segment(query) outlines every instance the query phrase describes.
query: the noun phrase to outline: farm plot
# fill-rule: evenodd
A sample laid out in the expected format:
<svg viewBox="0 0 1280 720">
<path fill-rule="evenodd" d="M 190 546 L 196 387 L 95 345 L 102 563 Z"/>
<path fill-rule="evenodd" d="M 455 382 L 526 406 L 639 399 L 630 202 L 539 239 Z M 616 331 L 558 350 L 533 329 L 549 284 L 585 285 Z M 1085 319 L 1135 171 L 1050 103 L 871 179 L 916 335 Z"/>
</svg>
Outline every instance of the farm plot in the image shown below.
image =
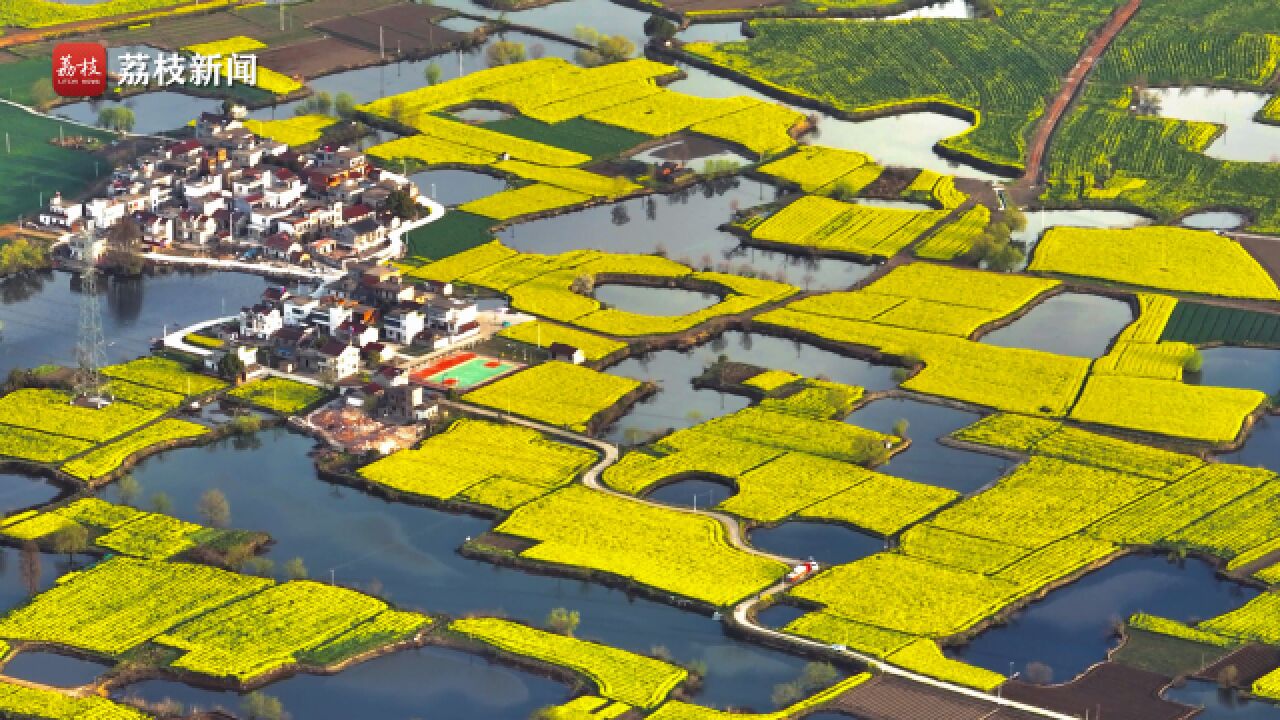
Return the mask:
<svg viewBox="0 0 1280 720">
<path fill-rule="evenodd" d="M 1078 531 L 1133 501 L 1165 486 L 1159 481 L 1042 457 L 1034 457 L 1004 478 L 994 487 L 940 513 L 932 522 L 938 527 L 975 537 L 988 539 L 1028 549 L 1036 549 Z"/>
<path fill-rule="evenodd" d="M 1220 635 L 1246 641 L 1254 641 L 1270 644 L 1280 644 L 1280 623 L 1276 622 L 1280 614 L 1280 594 L 1263 592 L 1238 609 L 1198 624 L 1200 629 Z"/>
<path fill-rule="evenodd" d="M 178 419 L 164 419 L 110 444 L 104 445 L 61 466 L 63 471 L 86 482 L 91 482 L 114 471 L 133 455 L 161 444 L 207 435 L 210 431 L 204 426 Z"/>
<path fill-rule="evenodd" d="M 718 98 L 705 98 L 664 90 L 623 104 L 616 105 L 585 115 L 587 119 L 656 137 L 673 134 L 694 125 L 739 112 L 766 103 L 746 97 Z"/>
<path fill-rule="evenodd" d="M 291 118 L 264 121 L 249 119 L 245 121 L 245 127 L 256 135 L 274 140 L 293 147 L 303 146 L 315 142 L 320 139 L 324 131 L 338 122 L 335 118 L 325 115 L 304 115 Z"/>
<path fill-rule="evenodd" d="M 48 0 L 26 0 L 20 4 L 5 5 L 0 11 L 0 25 L 15 27 L 40 27 L 146 11 L 157 8 L 173 5 L 172 0 L 109 0 L 105 2 L 84 5 L 59 3 Z"/>
<path fill-rule="evenodd" d="M 438 26 L 435 21 L 447 15 L 448 11 L 430 6 L 414 5 L 398 5 L 333 19 L 314 26 L 327 34 L 341 38 L 375 51 L 383 47 L 393 48 L 399 53 L 414 55 L 436 54 L 459 45 L 467 38 L 466 34 Z"/>
<path fill-rule="evenodd" d="M 753 37 L 740 43 L 688 43 L 685 50 L 747 77 L 851 113 L 873 113 L 924 106 L 941 107 L 972 114 L 977 124 L 971 131 L 942 141 L 946 149 L 1020 173 L 1030 128 L 1043 112 L 1044 100 L 1059 88 L 1059 80 L 1073 65 L 1090 29 L 1101 26 L 1111 8 L 1089 4 L 1073 8 L 1005 7 L 995 19 L 924 19 L 898 23 L 830 22 L 826 20 L 760 20 L 752 23 Z"/>
<path fill-rule="evenodd" d="M 236 36 L 221 40 L 190 45 L 181 48 L 189 54 L 221 58 L 222 75 L 226 80 L 229 88 L 232 83 L 231 75 L 233 56 L 266 48 L 265 44 L 255 39 L 244 36 Z M 254 87 L 278 95 L 287 95 L 301 89 L 302 83 L 287 76 L 263 66 L 257 66 Z"/>
<path fill-rule="evenodd" d="M 540 347 L 547 347 L 553 343 L 566 344 L 581 350 L 587 360 L 599 360 L 625 347 L 625 343 L 554 323 L 539 321 L 518 324 L 504 329 L 498 335 L 509 339 Z"/>
<path fill-rule="evenodd" d="M 0 399 L 0 423 L 26 429 L 96 442 L 105 442 L 164 415 L 164 410 L 143 408 L 120 402 L 113 403 L 101 409 L 82 407 L 72 404 L 73 399 L 70 394 L 58 390 L 34 388 L 15 390 Z"/>
<path fill-rule="evenodd" d="M 505 488 L 504 497 L 522 489 L 525 500 L 569 483 L 596 457 L 590 450 L 552 442 L 536 431 L 516 426 L 476 420 L 458 420 L 445 432 L 429 437 L 419 448 L 400 451 L 364 467 L 358 472 L 369 481 L 400 491 L 441 499 L 449 499 L 461 493 L 469 493 L 471 498 L 481 502 L 494 498 L 498 490 Z"/>
<path fill-rule="evenodd" d="M 589 678 L 602 696 L 642 708 L 654 707 L 666 699 L 669 693 L 687 677 L 687 670 L 662 661 L 606 646 L 532 628 L 511 621 L 495 618 L 467 618 L 453 621 L 449 626 L 451 630 L 509 652 L 569 668 Z"/>
<path fill-rule="evenodd" d="M 835 419 L 842 419 L 850 414 L 864 393 L 862 388 L 827 381 L 804 379 L 796 385 L 765 398 L 760 404 L 761 408 L 769 411 L 787 413 L 820 420 Z"/>
<path fill-rule="evenodd" d="M 0 619 L 0 638 L 47 642 L 114 657 L 149 640 L 180 623 L 219 606 L 268 587 L 272 581 L 237 574 L 205 566 L 116 557 L 82 571 L 67 576 L 57 585 Z"/>
<path fill-rule="evenodd" d="M 284 378 L 269 377 L 247 383 L 229 391 L 229 396 L 241 399 L 253 405 L 288 415 L 298 414 L 315 405 L 328 396 L 327 391 L 322 388 Z"/>
<path fill-rule="evenodd" d="M 477 151 L 499 155 L 506 152 L 513 158 L 541 165 L 557 167 L 570 167 L 588 162 L 591 158 L 586 155 L 492 131 L 482 127 L 469 125 L 433 115 L 420 115 L 406 121 L 423 135 L 472 148 Z"/>
<path fill-rule="evenodd" d="M 939 679 L 991 692 L 1008 680 L 1004 675 L 982 668 L 946 657 L 935 641 L 922 638 L 914 641 L 888 656 L 887 661 L 895 665 Z"/>
<path fill-rule="evenodd" d="M 591 199 L 590 195 L 548 184 L 536 183 L 526 186 L 501 192 L 463 204 L 458 208 L 463 211 L 499 220 L 504 220 L 584 203 Z"/>
<path fill-rule="evenodd" d="M 114 380 L 106 384 L 105 391 L 112 398 L 145 408 L 171 410 L 181 405 L 184 398 L 180 393 L 175 393 L 121 380 Z"/>
<path fill-rule="evenodd" d="M 95 156 L 88 152 L 59 147 L 49 141 L 58 137 L 60 128 L 68 135 L 78 135 L 91 140 L 105 140 L 110 136 L 106 132 L 77 127 L 29 113 L 22 109 L 7 105 L 0 105 L 0 124 L 10 136 L 10 151 L 0 159 L 0 205 L 0 222 L 12 222 L 20 215 L 35 213 L 40 209 L 39 192 L 31 193 L 36 188 L 45 188 L 47 192 L 60 191 L 67 197 L 75 196 L 88 188 L 95 178 Z M 56 5 L 56 7 L 100 7 Z"/>
<path fill-rule="evenodd" d="M 942 261 L 953 260 L 967 254 L 985 231 L 991 220 L 990 212 L 985 205 L 976 205 L 959 218 L 941 227 L 933 234 L 917 245 L 914 252 L 917 257 Z"/>
<path fill-rule="evenodd" d="M 1173 533 L 1170 539 L 1175 542 L 1182 542 L 1195 546 L 1222 557 L 1230 559 L 1249 551 L 1280 536 L 1280 480 L 1272 478 L 1190 525 Z"/>
<path fill-rule="evenodd" d="M 943 566 L 895 553 L 881 553 L 844 565 L 837 566 L 794 588 L 791 595 L 822 604 L 827 613 L 896 632 L 929 637 L 945 637 L 962 631 L 1001 609 L 1016 597 L 1018 589 L 1014 583 Z"/>
<path fill-rule="evenodd" d="M 1273 480 L 1275 475 L 1265 470 L 1225 464 L 1208 464 L 1187 477 L 1136 501 L 1087 529 L 1089 535 L 1119 543 L 1134 545 L 1157 544 L 1179 537 L 1196 542 L 1211 540 L 1213 545 L 1204 547 L 1214 553 L 1229 549 L 1230 535 L 1221 539 L 1225 542 L 1215 541 L 1211 533 L 1220 528 L 1223 522 L 1232 523 L 1238 511 L 1229 509 L 1231 504 Z M 1223 511 L 1223 517 L 1193 531 L 1188 527 L 1217 513 Z M 1249 545 L 1257 535 L 1246 533 L 1241 545 Z M 1255 498 L 1244 501 L 1245 506 L 1254 505 Z"/>
<path fill-rule="evenodd" d="M 642 386 L 638 381 L 602 373 L 588 368 L 561 362 L 548 362 L 512 375 L 462 396 L 463 400 L 576 430 L 585 431 L 595 417 L 614 407 L 626 397 Z"/>
<path fill-rule="evenodd" d="M 711 475 L 727 478 L 735 478 L 783 454 L 780 450 L 710 434 L 700 433 L 693 429 L 676 432 L 649 448 L 650 452 L 632 451 L 606 470 L 603 477 L 608 486 L 624 492 L 639 494 L 667 479 L 698 474 Z"/>
<path fill-rule="evenodd" d="M 959 495 L 954 491 L 874 472 L 865 481 L 799 511 L 798 517 L 844 523 L 887 537 L 895 534 L 955 500 Z"/>
<path fill-rule="evenodd" d="M 1266 401 L 1266 395 L 1258 391 L 1232 388 L 1195 386 L 1174 381 L 1114 375 L 1098 375 L 1089 379 L 1070 416 L 1075 420 L 1210 443 L 1225 443 L 1233 441 L 1240 433 L 1245 420 Z"/>
<path fill-rule="evenodd" d="M 543 121 L 532 117 L 516 116 L 484 124 L 486 128 L 509 135 L 585 154 L 597 159 L 616 156 L 649 140 L 648 136 L 576 117 L 588 110 L 574 111 L 566 106 L 559 109 L 567 113 L 565 117 Z M 610 88 L 595 94 L 608 104 L 626 101 L 627 95 L 619 99 L 617 88 Z M 622 87 L 643 91 L 641 95 L 657 91 L 657 87 L 644 83 L 638 83 Z M 564 101 L 566 104 L 583 101 L 587 96 L 580 96 Z M 550 105 L 539 109 L 539 116 L 548 111 L 556 105 Z"/>
<path fill-rule="evenodd" d="M 181 363 L 163 358 L 145 357 L 122 364 L 103 368 L 103 375 L 188 396 L 201 395 L 224 388 L 226 384 L 220 380 L 190 371 Z"/>
<path fill-rule="evenodd" d="M 757 168 L 758 172 L 790 183 L 809 193 L 821 193 L 838 187 L 851 194 L 858 193 L 877 178 L 883 169 L 874 163 L 871 157 L 862 153 L 815 145 L 801 147 L 785 157 L 772 161 Z"/>
<path fill-rule="evenodd" d="M 157 513 L 141 513 L 136 517 L 95 540 L 95 544 L 130 556 L 159 560 L 166 559 L 199 545 L 201 537 L 209 533 L 201 526 Z"/>
<path fill-rule="evenodd" d="M 928 204 L 949 210 L 958 208 L 967 201 L 968 196 L 956 188 L 954 178 L 927 169 L 921 171 L 904 190 L 903 195 L 907 199 Z"/>
<path fill-rule="evenodd" d="M 70 695 L 55 689 L 44 689 L 0 681 L 0 712 L 10 717 L 37 718 L 48 720 L 149 720 L 152 716 L 128 705 L 117 703 L 105 698 L 92 695 L 81 697 Z M 166 3 L 171 0 L 161 0 Z"/>
<path fill-rule="evenodd" d="M 742 110 L 691 125 L 690 129 L 694 132 L 713 137 L 746 149 L 758 157 L 768 157 L 783 152 L 796 144 L 791 131 L 806 120 L 803 114 L 779 105 L 762 102 L 753 104 Z"/>
<path fill-rule="evenodd" d="M 919 211 L 851 204 L 819 196 L 804 196 L 778 211 L 752 230 L 752 237 L 764 241 L 831 252 L 845 253 L 867 257 L 891 257 L 941 221 L 946 213 L 939 211 Z"/>
<path fill-rule="evenodd" d="M 1029 270 L 1034 271 L 1094 278 L 1130 285 L 1183 292 L 1266 300 L 1280 300 L 1280 290 L 1264 269 L 1235 241 L 1212 232 L 1180 228 L 1152 227 L 1124 229 L 1098 229 L 1059 227 L 1050 229 L 1038 245 Z"/>
<path fill-rule="evenodd" d="M 959 338 L 878 325 L 872 323 L 824 316 L 783 308 L 758 315 L 754 321 L 794 329 L 837 342 L 878 349 L 884 354 L 923 359 L 926 368 L 904 383 L 905 388 L 1012 412 L 1053 417 L 1064 416 L 1075 400 L 1089 367 L 1089 360 L 1024 349 L 996 347 Z"/>
<path fill-rule="evenodd" d="M 786 720 L 806 715 L 814 709 L 839 697 L 846 692 L 871 679 L 871 673 L 861 673 L 842 680 L 826 689 L 775 712 L 762 714 L 746 714 L 719 710 L 675 700 L 665 703 L 655 712 L 649 716 L 650 720 Z"/>
<path fill-rule="evenodd" d="M 656 507 L 578 486 L 571 486 L 519 507 L 496 531 L 540 541 L 520 554 L 527 559 L 588 569 L 617 575 L 666 592 L 725 607 L 776 582 L 788 570 L 784 564 L 738 551 L 729 545 L 725 528 L 713 519 L 665 508 Z"/>
<path fill-rule="evenodd" d="M 180 625 L 157 637 L 156 642 L 186 651 L 172 666 L 212 677 L 226 677 L 244 681 L 296 662 L 295 654 L 324 643 L 386 610 L 386 603 L 351 590 L 308 581 L 295 581 L 270 587 L 249 597 L 240 599 Z"/>
<path fill-rule="evenodd" d="M 622 177 L 607 177 L 576 168 L 555 168 L 538 165 L 516 160 L 508 160 L 494 163 L 493 168 L 529 180 L 596 197 L 615 198 L 638 190 L 640 187 Z"/>
<path fill-rule="evenodd" d="M 3 456 L 42 463 L 59 462 L 69 457 L 88 450 L 95 445 L 91 442 L 16 427 L 6 426 L 0 434 L 0 456 Z"/>
</svg>

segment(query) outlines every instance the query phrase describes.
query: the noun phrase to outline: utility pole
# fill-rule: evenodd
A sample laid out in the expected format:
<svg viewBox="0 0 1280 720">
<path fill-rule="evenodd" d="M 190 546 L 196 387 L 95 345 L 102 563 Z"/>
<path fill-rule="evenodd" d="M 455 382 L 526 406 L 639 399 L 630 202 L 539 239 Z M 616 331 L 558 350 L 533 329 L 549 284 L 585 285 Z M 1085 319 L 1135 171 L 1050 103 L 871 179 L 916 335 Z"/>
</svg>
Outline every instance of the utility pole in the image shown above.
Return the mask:
<svg viewBox="0 0 1280 720">
<path fill-rule="evenodd" d="M 101 396 L 101 369 L 106 363 L 105 345 L 97 296 L 97 281 L 96 258 L 86 257 L 86 267 L 81 280 L 81 300 L 78 343 L 76 349 L 76 355 L 78 368 L 75 383 L 78 396 L 96 398 Z M 91 228 L 86 231 L 86 252 L 92 255 L 96 231 Z"/>
</svg>

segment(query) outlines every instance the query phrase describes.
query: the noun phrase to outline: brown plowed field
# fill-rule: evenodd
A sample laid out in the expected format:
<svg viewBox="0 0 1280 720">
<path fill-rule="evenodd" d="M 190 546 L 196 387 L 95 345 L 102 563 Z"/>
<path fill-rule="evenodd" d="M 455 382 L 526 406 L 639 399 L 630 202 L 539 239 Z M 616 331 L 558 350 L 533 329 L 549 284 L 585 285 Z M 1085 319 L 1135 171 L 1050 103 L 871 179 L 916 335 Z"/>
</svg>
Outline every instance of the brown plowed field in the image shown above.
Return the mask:
<svg viewBox="0 0 1280 720">
<path fill-rule="evenodd" d="M 1039 720 L 1039 716 L 1000 707 L 992 703 L 960 695 L 895 677 L 881 675 L 846 692 L 827 706 L 827 710 L 845 712 L 867 720 Z"/>
<path fill-rule="evenodd" d="M 1280 649 L 1259 645 L 1251 645 L 1240 649 L 1206 668 L 1196 677 L 1216 683 L 1219 671 L 1228 666 L 1234 665 L 1238 672 L 1238 683 L 1244 687 L 1250 687 L 1254 681 L 1280 666 Z"/>
<path fill-rule="evenodd" d="M 315 24 L 313 28 L 375 51 L 381 46 L 388 53 L 419 55 L 434 54 L 454 47 L 465 38 L 464 34 L 437 26 L 432 21 L 447 13 L 431 6 L 401 5 L 352 16 L 334 19 Z"/>
<path fill-rule="evenodd" d="M 1086 711 L 1104 718 L 1123 718 L 1127 720 L 1184 720 L 1193 716 L 1198 709 L 1160 698 L 1159 693 L 1170 680 L 1165 676 L 1113 663 L 1107 662 L 1098 665 L 1070 683 L 1052 686 L 1032 685 L 1015 680 L 1005 684 L 1002 689 L 1006 697 L 1074 716 L 1083 716 Z"/>
<path fill-rule="evenodd" d="M 315 40 L 257 52 L 260 65 L 290 76 L 298 76 L 309 79 L 342 70 L 374 64 L 380 59 L 376 53 L 336 38 L 323 38 Z"/>
</svg>

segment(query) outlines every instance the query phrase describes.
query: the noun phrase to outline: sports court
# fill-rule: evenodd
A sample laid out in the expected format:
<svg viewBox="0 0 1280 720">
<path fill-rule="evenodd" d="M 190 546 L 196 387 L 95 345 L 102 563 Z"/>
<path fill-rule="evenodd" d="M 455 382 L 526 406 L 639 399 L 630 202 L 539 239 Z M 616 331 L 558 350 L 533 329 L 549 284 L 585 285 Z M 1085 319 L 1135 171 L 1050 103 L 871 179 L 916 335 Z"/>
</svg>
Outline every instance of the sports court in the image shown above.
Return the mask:
<svg viewBox="0 0 1280 720">
<path fill-rule="evenodd" d="M 414 382 L 445 388 L 469 389 L 510 373 L 522 366 L 518 363 L 506 361 L 469 352 L 463 352 L 437 361 L 412 373 L 411 377 Z"/>
</svg>

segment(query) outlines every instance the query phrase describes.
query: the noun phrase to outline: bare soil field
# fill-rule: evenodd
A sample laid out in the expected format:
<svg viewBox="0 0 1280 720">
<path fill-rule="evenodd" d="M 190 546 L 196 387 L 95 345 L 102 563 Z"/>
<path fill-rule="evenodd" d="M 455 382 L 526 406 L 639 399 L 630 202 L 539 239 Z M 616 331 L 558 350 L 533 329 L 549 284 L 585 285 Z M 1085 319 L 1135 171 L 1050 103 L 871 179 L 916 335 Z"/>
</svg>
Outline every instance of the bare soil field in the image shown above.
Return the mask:
<svg viewBox="0 0 1280 720">
<path fill-rule="evenodd" d="M 1229 666 L 1235 666 L 1238 673 L 1238 682 L 1241 686 L 1248 687 L 1259 678 L 1280 666 L 1280 649 L 1259 645 L 1249 645 L 1223 658 L 1209 666 L 1195 677 L 1212 682 L 1216 682 L 1220 671 Z"/>
<path fill-rule="evenodd" d="M 421 56 L 439 53 L 455 47 L 466 38 L 465 34 L 437 26 L 433 22 L 449 12 L 429 6 L 400 5 L 314 24 L 315 29 L 376 51 L 381 48 L 390 53 Z"/>
<path fill-rule="evenodd" d="M 1100 713 L 1101 717 L 1124 718 L 1128 720 L 1183 720 L 1196 714 L 1198 709 L 1160 698 L 1158 693 L 1170 681 L 1166 676 L 1106 661 L 1094 667 L 1068 684 L 1048 686 L 1032 685 L 1015 680 L 1005 684 L 1002 691 L 1006 697 L 1074 716 L 1083 716 L 1087 709 L 1091 714 Z"/>
<path fill-rule="evenodd" d="M 1241 236 L 1236 239 L 1263 267 L 1277 284 L 1280 284 L 1280 239 L 1270 239 L 1254 236 Z"/>
<path fill-rule="evenodd" d="M 925 718 L 934 718 L 952 720 L 1037 720 L 1038 716 L 998 706 L 992 703 L 948 692 L 896 677 L 881 675 L 848 691 L 832 702 L 826 709 L 841 711 L 868 720 L 921 720 Z"/>
<path fill-rule="evenodd" d="M 284 74 L 309 79 L 339 71 L 373 64 L 379 61 L 377 53 L 336 38 L 322 38 L 259 52 L 257 56 L 261 65 Z"/>
</svg>

